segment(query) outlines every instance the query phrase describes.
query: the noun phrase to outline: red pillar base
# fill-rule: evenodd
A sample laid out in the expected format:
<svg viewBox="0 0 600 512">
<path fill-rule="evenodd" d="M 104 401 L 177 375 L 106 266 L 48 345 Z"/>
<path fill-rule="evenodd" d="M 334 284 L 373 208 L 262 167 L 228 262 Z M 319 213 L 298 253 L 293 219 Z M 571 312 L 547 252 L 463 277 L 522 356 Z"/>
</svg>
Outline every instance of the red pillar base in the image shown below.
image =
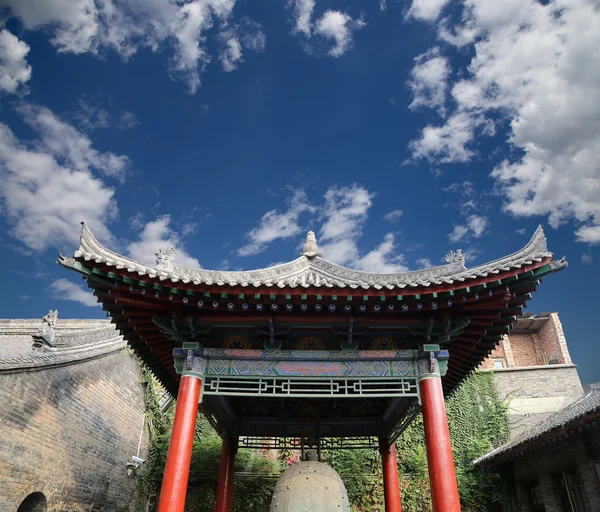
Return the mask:
<svg viewBox="0 0 600 512">
<path fill-rule="evenodd" d="M 230 512 L 232 503 L 235 463 L 235 458 L 238 447 L 238 437 L 228 437 L 223 439 L 220 463 L 219 476 L 215 512 Z"/>
<path fill-rule="evenodd" d="M 193 440 L 201 388 L 201 380 L 197 377 L 183 374 L 180 384 L 171 438 L 168 451 L 158 507 L 158 512 L 184 512 L 191 459 Z"/>
<path fill-rule="evenodd" d="M 426 442 L 426 448 L 433 506 L 435 512 L 461 512 L 460 503 L 452 451 L 441 380 L 439 375 L 423 379 L 419 382 L 422 405 L 422 411 Z"/>
<path fill-rule="evenodd" d="M 401 512 L 401 502 L 397 462 L 397 455 L 395 443 L 389 445 L 387 438 L 380 438 L 379 443 L 382 458 L 384 490 L 385 508 L 385 512 Z"/>
</svg>

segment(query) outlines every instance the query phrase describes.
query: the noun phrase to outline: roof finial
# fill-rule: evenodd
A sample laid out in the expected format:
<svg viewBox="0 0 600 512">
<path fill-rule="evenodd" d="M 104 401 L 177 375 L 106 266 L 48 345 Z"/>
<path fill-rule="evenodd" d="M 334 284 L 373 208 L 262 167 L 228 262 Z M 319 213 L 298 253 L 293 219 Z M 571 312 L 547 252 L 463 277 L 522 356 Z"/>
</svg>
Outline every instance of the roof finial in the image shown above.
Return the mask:
<svg viewBox="0 0 600 512">
<path fill-rule="evenodd" d="M 309 258 L 313 258 L 317 256 L 321 256 L 321 253 L 319 251 L 315 234 L 313 231 L 308 231 L 306 239 L 301 255 Z"/>
</svg>

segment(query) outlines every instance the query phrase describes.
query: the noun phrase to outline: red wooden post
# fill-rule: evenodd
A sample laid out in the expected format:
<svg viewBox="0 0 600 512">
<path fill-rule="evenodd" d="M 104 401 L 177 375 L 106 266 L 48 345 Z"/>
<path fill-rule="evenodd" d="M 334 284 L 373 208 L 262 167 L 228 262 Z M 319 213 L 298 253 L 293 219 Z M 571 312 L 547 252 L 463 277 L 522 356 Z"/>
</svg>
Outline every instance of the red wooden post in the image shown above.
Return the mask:
<svg viewBox="0 0 600 512">
<path fill-rule="evenodd" d="M 238 447 L 238 437 L 227 437 L 223 439 L 220 463 L 219 476 L 215 512 L 230 512 L 232 503 L 235 463 L 235 458 Z"/>
<path fill-rule="evenodd" d="M 380 438 L 379 443 L 383 469 L 384 496 L 385 502 L 385 512 L 401 512 L 401 502 L 397 462 L 397 455 L 395 443 L 389 445 L 387 438 Z"/>
<path fill-rule="evenodd" d="M 460 503 L 450 438 L 438 361 L 432 355 L 430 359 L 423 359 L 418 361 L 419 373 L 419 381 L 429 474 L 434 512 L 461 512 Z"/>
<path fill-rule="evenodd" d="M 171 438 L 169 446 L 158 508 L 158 512 L 184 512 L 185 503 L 191 459 L 193 440 L 201 388 L 201 378 L 191 375 L 183 375 L 180 383 Z"/>
</svg>

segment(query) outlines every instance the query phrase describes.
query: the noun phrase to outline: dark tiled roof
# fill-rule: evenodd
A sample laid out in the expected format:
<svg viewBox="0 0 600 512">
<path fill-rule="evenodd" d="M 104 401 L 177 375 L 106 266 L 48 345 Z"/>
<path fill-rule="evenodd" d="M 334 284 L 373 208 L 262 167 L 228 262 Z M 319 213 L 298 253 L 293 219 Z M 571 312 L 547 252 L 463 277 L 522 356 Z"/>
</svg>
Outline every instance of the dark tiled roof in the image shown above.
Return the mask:
<svg viewBox="0 0 600 512">
<path fill-rule="evenodd" d="M 523 451 L 530 451 L 540 447 L 544 441 L 568 430 L 572 427 L 590 423 L 600 420 L 600 390 L 593 390 L 574 402 L 523 433 L 517 438 L 474 460 L 474 465 L 495 465 L 509 460 Z"/>
</svg>

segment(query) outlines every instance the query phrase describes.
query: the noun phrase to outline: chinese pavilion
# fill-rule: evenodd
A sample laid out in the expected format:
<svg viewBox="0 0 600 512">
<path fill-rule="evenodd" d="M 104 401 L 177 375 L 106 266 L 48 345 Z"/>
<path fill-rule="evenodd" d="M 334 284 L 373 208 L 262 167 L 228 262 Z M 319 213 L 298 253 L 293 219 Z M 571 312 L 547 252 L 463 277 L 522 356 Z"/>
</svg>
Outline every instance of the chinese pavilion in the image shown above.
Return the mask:
<svg viewBox="0 0 600 512">
<path fill-rule="evenodd" d="M 432 496 L 435 512 L 457 512 L 460 508 L 444 400 L 490 352 L 519 315 L 544 276 L 566 267 L 565 259 L 553 260 L 541 226 L 521 251 L 467 270 L 463 252 L 448 252 L 445 265 L 422 270 L 392 274 L 368 273 L 345 268 L 321 258 L 314 233 L 309 231 L 301 256 L 288 263 L 251 271 L 214 271 L 178 265 L 172 249 L 160 250 L 154 267 L 130 259 L 102 247 L 84 223 L 79 248 L 71 259 L 59 255 L 58 263 L 81 274 L 131 347 L 178 400 L 159 503 L 159 512 L 182 512 L 184 508 L 194 429 L 199 403 L 223 439 L 217 506 L 217 512 L 230 511 L 235 454 L 240 441 L 245 447 L 297 438 L 310 448 L 351 447 L 378 438 L 383 460 L 385 511 L 401 511 L 394 440 L 421 409 L 423 415 Z"/>
</svg>

